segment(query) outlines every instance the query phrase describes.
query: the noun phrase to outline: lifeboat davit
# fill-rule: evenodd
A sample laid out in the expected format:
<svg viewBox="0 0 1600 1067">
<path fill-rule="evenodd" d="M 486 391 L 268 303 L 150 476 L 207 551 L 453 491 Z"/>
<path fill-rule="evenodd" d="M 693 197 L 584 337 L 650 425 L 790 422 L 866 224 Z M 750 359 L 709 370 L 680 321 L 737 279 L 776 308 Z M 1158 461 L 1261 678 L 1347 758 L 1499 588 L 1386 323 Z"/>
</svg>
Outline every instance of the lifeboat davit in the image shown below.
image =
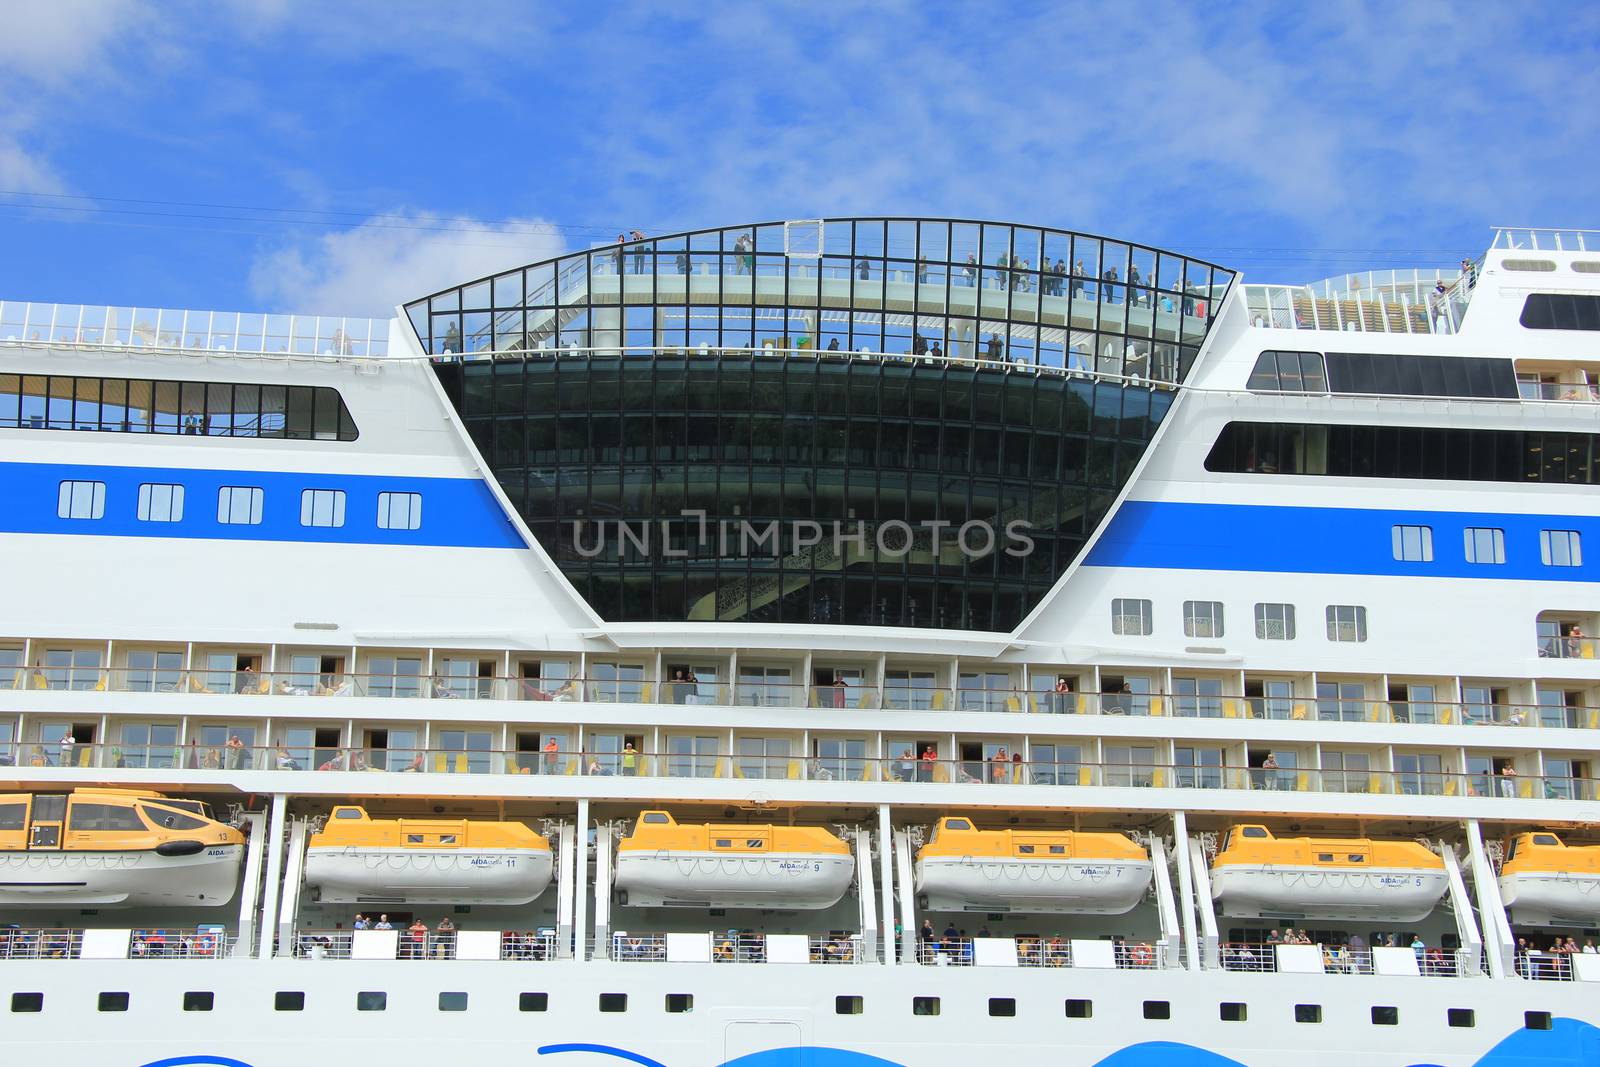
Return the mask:
<svg viewBox="0 0 1600 1067">
<path fill-rule="evenodd" d="M 374 819 L 360 806 L 335 806 L 326 824 L 308 841 L 304 882 L 317 890 L 320 901 L 333 903 L 524 904 L 536 899 L 550 885 L 554 862 L 548 841 L 520 822 L 449 820 Z"/>
<path fill-rule="evenodd" d="M 1600 846 L 1568 846 L 1555 833 L 1533 832 L 1519 835 L 1513 841 L 1500 873 L 1499 886 L 1503 902 L 1512 912 L 1514 921 L 1531 925 L 1569 925 L 1591 927 L 1600 921 Z"/>
<path fill-rule="evenodd" d="M 1449 888 L 1443 860 L 1420 843 L 1359 838 L 1275 838 L 1266 827 L 1255 825 L 1233 826 L 1210 868 L 1213 898 L 1223 915 L 1245 918 L 1305 918 L 1415 922 L 1430 914 Z"/>
<path fill-rule="evenodd" d="M 660 811 L 643 811 L 631 832 L 619 842 L 614 881 L 622 903 L 635 906 L 823 909 L 838 902 L 850 886 L 856 864 L 845 842 L 824 828 L 759 825 L 677 824 L 670 814 Z"/>
<path fill-rule="evenodd" d="M 229 902 L 237 890 L 245 842 L 241 831 L 217 821 L 203 803 L 171 798 L 155 791 L 85 787 L 61 794 L 0 794 L 0 905 L 15 907 L 221 906 Z"/>
<path fill-rule="evenodd" d="M 1154 873 L 1149 853 L 1120 832 L 978 830 L 967 817 L 941 818 L 930 841 L 917 852 L 915 888 L 928 910 L 1077 914 L 1124 914 L 1137 905 L 1147 891 Z"/>
</svg>

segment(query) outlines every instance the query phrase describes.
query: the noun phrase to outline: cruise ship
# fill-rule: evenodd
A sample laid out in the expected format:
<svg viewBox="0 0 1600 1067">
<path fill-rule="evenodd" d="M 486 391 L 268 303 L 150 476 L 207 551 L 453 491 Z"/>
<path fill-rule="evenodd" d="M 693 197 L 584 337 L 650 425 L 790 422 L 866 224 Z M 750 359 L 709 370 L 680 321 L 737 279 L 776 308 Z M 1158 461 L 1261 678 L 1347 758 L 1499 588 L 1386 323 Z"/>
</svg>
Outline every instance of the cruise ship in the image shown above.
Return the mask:
<svg viewBox="0 0 1600 1067">
<path fill-rule="evenodd" d="M 951 219 L 860 216 L 731 226 L 595 247 L 414 298 L 379 319 L 0 302 L 0 999 L 9 1063 L 80 1067 L 533 1064 L 574 1067 L 951 1067 L 995 1055 L 1092 1067 L 1600 1064 L 1600 587 L 1600 232 L 1502 227 L 1481 256 L 1451 268 L 1381 269 L 1304 285 L 1261 284 L 1184 253 L 1050 227 Z"/>
</svg>

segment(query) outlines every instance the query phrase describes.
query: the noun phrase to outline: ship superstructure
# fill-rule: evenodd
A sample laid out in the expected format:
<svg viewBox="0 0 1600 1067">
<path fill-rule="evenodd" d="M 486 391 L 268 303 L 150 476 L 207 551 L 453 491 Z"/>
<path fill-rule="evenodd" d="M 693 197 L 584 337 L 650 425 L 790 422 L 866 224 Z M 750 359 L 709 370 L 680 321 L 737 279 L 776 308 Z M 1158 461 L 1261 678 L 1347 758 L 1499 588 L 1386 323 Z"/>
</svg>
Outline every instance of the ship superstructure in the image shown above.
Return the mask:
<svg viewBox="0 0 1600 1067">
<path fill-rule="evenodd" d="M 733 226 L 597 248 L 450 288 L 373 321 L 0 302 L 0 542 L 9 561 L 0 629 L 0 990 L 16 1055 L 61 1063 L 299 1065 L 377 1054 L 398 1067 L 473 1052 L 487 1062 L 614 1055 L 678 1067 L 765 1057 L 955 1063 L 981 1047 L 1126 1066 L 1207 1050 L 1254 1067 L 1282 1061 L 1472 1064 L 1521 1055 L 1577 1064 L 1600 1057 L 1598 869 L 1596 590 L 1600 464 L 1600 233 L 1506 229 L 1465 269 L 1374 272 L 1302 287 L 1259 286 L 1182 254 L 1051 228 L 944 219 L 852 218 Z"/>
</svg>

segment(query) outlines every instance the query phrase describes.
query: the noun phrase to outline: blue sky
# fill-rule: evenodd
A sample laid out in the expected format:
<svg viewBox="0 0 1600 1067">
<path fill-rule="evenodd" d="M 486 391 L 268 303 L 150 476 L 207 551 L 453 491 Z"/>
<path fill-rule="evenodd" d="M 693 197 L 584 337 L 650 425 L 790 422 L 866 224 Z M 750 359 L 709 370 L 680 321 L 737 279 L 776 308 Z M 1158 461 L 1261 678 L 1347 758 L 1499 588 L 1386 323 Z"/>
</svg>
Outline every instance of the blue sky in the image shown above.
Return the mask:
<svg viewBox="0 0 1600 1067">
<path fill-rule="evenodd" d="M 154 306 L 383 314 L 396 303 L 460 280 L 637 229 L 656 232 L 770 219 L 884 213 L 1007 219 L 1101 232 L 1212 258 L 1257 280 L 1301 281 L 1368 267 L 1451 264 L 1486 245 L 1492 224 L 1600 227 L 1600 5 L 1437 3 L 1224 4 L 656 3 L 593 5 L 401 0 L 168 0 L 13 0 L 6 8 L 7 54 L 0 75 L 0 298 Z"/>
</svg>

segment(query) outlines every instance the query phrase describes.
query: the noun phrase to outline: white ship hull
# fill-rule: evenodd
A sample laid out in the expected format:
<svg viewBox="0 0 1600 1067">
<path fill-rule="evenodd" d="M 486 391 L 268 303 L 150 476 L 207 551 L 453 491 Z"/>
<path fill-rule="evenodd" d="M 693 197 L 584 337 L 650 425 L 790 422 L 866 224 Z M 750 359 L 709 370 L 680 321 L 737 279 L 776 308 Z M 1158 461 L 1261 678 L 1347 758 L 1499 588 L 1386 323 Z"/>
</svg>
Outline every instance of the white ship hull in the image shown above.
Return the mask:
<svg viewBox="0 0 1600 1067">
<path fill-rule="evenodd" d="M 211 846 L 191 856 L 162 856 L 152 851 L 42 851 L 0 854 L 0 907 L 194 906 L 215 907 L 227 904 L 236 894 L 244 849 L 241 845 Z"/>
<path fill-rule="evenodd" d="M 626 903 L 633 906 L 676 906 L 774 908 L 810 910 L 826 908 L 838 902 L 850 886 L 856 862 L 848 856 L 807 854 L 770 854 L 757 859 L 736 858 L 706 853 L 624 853 L 617 860 L 615 886 L 626 894 Z"/>
<path fill-rule="evenodd" d="M 916 862 L 916 887 L 930 911 L 959 910 L 1071 914 L 1124 914 L 1136 906 L 1149 888 L 1154 869 L 1150 861 L 1058 860 L 978 860 L 960 857 L 938 857 Z"/>
<path fill-rule="evenodd" d="M 467 849 L 430 852 L 413 849 L 361 848 L 309 848 L 304 872 L 307 884 L 317 890 L 320 901 L 327 903 L 356 903 L 373 902 L 477 904 L 524 904 L 537 898 L 550 884 L 554 864 L 549 850 L 515 849 Z"/>
<path fill-rule="evenodd" d="M 1511 910 L 1516 921 L 1539 925 L 1559 924 L 1588 927 L 1600 922 L 1600 875 L 1553 873 L 1526 873 L 1504 876 L 1498 879 L 1502 901 Z"/>
<path fill-rule="evenodd" d="M 1274 917 L 1413 922 L 1426 918 L 1438 904 L 1449 887 L 1444 872 L 1398 869 L 1350 871 L 1311 867 L 1253 867 L 1232 865 L 1211 870 L 1213 897 L 1224 915 L 1240 918 L 1270 918 Z"/>
</svg>

